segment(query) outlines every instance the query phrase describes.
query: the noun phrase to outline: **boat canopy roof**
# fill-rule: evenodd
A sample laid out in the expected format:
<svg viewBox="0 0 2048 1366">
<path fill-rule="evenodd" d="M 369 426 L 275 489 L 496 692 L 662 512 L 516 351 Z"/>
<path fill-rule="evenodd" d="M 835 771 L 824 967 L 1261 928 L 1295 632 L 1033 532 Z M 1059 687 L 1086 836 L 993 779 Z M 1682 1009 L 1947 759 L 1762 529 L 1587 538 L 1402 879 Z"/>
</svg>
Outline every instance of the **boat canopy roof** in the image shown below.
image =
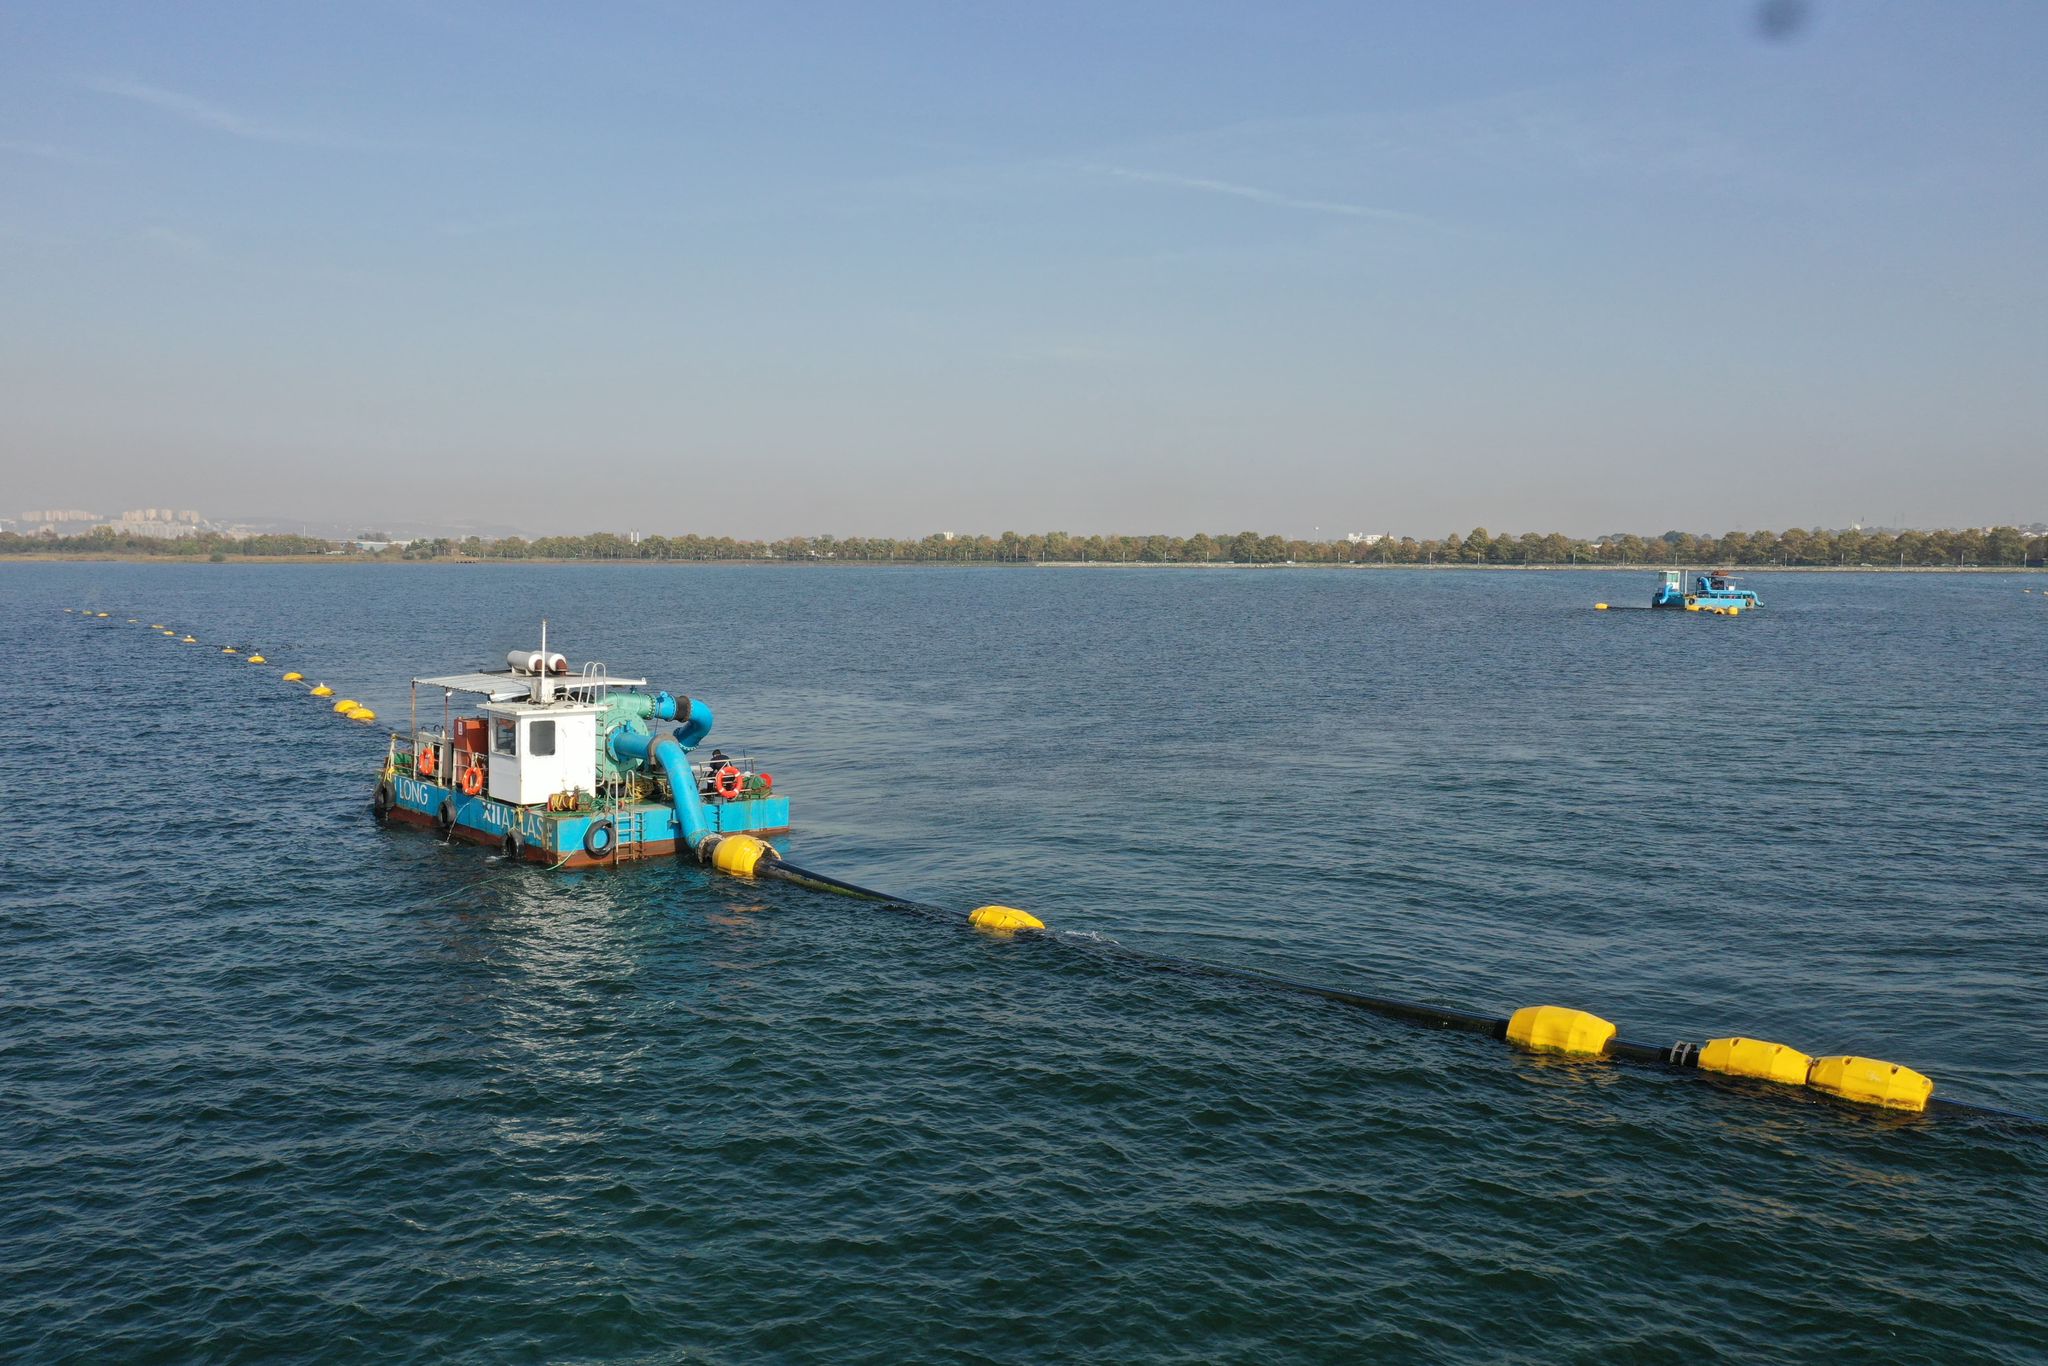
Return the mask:
<svg viewBox="0 0 2048 1366">
<path fill-rule="evenodd" d="M 450 691 L 483 695 L 493 701 L 514 700 L 531 695 L 535 675 L 505 671 L 479 672 L 414 678 L 413 685 L 441 687 Z M 554 682 L 556 692 L 564 695 L 594 687 L 617 688 L 645 687 L 649 680 L 608 675 L 592 676 L 555 675 Z"/>
</svg>

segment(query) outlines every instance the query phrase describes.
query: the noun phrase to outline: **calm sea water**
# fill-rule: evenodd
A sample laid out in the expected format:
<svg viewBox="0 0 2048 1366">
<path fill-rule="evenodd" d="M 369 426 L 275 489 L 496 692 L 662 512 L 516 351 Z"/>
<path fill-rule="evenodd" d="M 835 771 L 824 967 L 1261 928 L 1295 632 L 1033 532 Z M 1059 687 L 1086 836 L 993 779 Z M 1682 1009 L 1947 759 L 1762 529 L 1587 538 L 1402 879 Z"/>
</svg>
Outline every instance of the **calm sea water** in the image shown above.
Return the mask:
<svg viewBox="0 0 2048 1366">
<path fill-rule="evenodd" d="M 1758 576 L 1768 609 L 1735 622 L 1587 608 L 1648 600 L 1648 574 L 77 565 L 0 567 L 0 788 L 0 1355 L 11 1359 L 1030 1360 L 2040 1360 L 2048 1333 L 2048 1140 L 1979 1123 L 1902 1118 L 1660 1071 L 1536 1059 L 1490 1041 L 1123 962 L 1100 939 L 1494 1013 L 1547 1001 L 1592 1008 L 1645 1042 L 1741 1033 L 1912 1064 L 1954 1098 L 2048 1112 L 2047 580 L 2014 576 Z M 912 915 L 661 862 L 611 874 L 547 875 L 368 820 L 382 733 L 344 723 L 277 677 L 292 667 L 400 718 L 409 676 L 497 662 L 548 616 L 552 644 L 709 700 L 724 744 L 751 747 L 796 803 L 791 856 L 819 870 L 961 908 L 997 900 L 1034 909 L 1061 935 L 1005 942 Z M 268 667 L 217 653 L 226 640 L 260 645 Z"/>
</svg>

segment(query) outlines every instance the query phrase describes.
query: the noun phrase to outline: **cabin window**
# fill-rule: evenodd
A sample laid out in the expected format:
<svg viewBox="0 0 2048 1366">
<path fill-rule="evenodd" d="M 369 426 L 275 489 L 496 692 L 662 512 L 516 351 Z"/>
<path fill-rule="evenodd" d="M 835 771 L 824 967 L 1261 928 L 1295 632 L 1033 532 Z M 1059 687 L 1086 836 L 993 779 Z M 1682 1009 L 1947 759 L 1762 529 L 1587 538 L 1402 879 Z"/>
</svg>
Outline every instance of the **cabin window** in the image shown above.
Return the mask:
<svg viewBox="0 0 2048 1366">
<path fill-rule="evenodd" d="M 553 756 L 555 752 L 555 722 L 551 719 L 535 721 L 529 724 L 527 739 L 527 753 L 532 756 Z"/>
<path fill-rule="evenodd" d="M 497 754 L 512 756 L 516 754 L 515 743 L 516 726 L 512 720 L 497 720 L 494 725 L 494 750 Z"/>
</svg>

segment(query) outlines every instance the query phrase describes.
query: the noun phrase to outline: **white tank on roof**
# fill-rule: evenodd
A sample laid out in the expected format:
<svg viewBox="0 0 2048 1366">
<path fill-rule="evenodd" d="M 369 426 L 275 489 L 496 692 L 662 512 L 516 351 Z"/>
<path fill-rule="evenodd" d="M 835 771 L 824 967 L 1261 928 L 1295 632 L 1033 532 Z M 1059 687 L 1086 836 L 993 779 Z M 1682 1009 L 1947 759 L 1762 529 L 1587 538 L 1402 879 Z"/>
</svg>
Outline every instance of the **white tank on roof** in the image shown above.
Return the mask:
<svg viewBox="0 0 2048 1366">
<path fill-rule="evenodd" d="M 511 650 L 507 657 L 510 667 L 516 672 L 524 674 L 535 674 L 541 672 L 543 658 L 546 662 L 547 672 L 551 674 L 566 674 L 568 667 L 566 657 L 560 653 L 531 650 Z"/>
</svg>

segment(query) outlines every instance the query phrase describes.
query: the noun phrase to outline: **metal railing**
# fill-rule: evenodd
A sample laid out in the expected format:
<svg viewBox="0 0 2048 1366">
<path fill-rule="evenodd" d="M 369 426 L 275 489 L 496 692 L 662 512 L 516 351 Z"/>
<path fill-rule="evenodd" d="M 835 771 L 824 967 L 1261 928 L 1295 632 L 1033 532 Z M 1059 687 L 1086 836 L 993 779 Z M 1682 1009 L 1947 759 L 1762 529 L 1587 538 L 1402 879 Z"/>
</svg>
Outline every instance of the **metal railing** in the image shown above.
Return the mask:
<svg viewBox="0 0 2048 1366">
<path fill-rule="evenodd" d="M 710 760 L 691 762 L 690 769 L 701 796 L 714 801 L 754 799 L 773 795 L 774 779 L 761 769 L 749 751 L 727 755 L 727 764 L 740 772 L 741 792 L 737 798 L 728 799 L 720 796 L 712 785 Z"/>
<path fill-rule="evenodd" d="M 393 771 L 459 790 L 465 773 L 473 767 L 484 774 L 479 792 L 488 792 L 490 753 L 458 748 L 447 731 L 423 729 L 410 736 L 392 731 L 387 754 L 387 766 Z M 736 798 L 725 798 L 716 791 L 710 760 L 693 760 L 688 767 L 701 797 L 710 801 L 749 800 L 773 795 L 777 787 L 771 774 L 763 770 L 750 751 L 728 754 L 726 763 L 740 774 L 741 790 Z M 597 780 L 592 789 L 576 789 L 590 800 L 574 809 L 581 811 L 615 811 L 656 789 L 651 775 L 628 774 L 618 778 Z M 433 768 L 430 774 L 419 773 L 418 756 L 421 749 L 433 751 Z"/>
</svg>

